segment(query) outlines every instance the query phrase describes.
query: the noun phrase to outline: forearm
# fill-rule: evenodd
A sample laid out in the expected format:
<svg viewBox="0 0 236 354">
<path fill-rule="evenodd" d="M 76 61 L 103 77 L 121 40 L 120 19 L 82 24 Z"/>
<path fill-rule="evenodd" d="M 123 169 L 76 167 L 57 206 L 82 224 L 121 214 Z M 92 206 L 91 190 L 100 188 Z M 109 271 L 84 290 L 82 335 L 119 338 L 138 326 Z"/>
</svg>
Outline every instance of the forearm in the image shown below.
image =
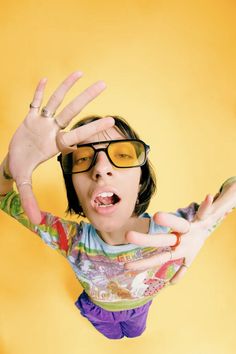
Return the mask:
<svg viewBox="0 0 236 354">
<path fill-rule="evenodd" d="M 222 185 L 217 195 L 213 198 L 208 197 L 202 202 L 196 215 L 195 221 L 196 223 L 200 222 L 200 226 L 199 235 L 202 235 L 202 239 L 205 241 L 222 222 L 226 217 L 236 206 L 236 177 L 234 176 L 225 181 Z"/>
<path fill-rule="evenodd" d="M 0 165 L 0 197 L 5 195 L 9 192 L 13 190 L 13 183 L 14 181 L 10 173 L 8 165 L 8 156 L 6 156 L 3 161 Z"/>
</svg>

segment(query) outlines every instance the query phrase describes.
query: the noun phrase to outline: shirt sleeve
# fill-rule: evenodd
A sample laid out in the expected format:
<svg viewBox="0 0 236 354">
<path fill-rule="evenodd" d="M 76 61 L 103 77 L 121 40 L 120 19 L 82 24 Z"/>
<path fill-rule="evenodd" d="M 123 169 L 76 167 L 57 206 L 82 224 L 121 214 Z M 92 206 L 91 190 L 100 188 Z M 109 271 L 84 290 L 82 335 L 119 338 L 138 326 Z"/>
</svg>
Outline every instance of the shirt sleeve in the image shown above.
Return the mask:
<svg viewBox="0 0 236 354">
<path fill-rule="evenodd" d="M 193 220 L 196 213 L 199 207 L 199 204 L 192 202 L 192 203 L 187 206 L 188 207 L 182 208 L 178 208 L 174 214 L 177 216 L 181 217 L 189 221 L 190 223 Z"/>
<path fill-rule="evenodd" d="M 14 191 L 10 191 L 5 197 L 0 199 L 0 208 L 9 215 L 14 218 L 24 226 L 35 233 L 50 247 L 56 250 L 63 255 L 67 256 L 72 243 L 72 240 L 75 235 L 78 234 L 81 224 L 63 219 L 46 212 L 41 211 L 42 218 L 41 223 L 36 225 L 30 222 L 28 217 L 25 213 L 22 207 L 19 194 Z"/>
</svg>

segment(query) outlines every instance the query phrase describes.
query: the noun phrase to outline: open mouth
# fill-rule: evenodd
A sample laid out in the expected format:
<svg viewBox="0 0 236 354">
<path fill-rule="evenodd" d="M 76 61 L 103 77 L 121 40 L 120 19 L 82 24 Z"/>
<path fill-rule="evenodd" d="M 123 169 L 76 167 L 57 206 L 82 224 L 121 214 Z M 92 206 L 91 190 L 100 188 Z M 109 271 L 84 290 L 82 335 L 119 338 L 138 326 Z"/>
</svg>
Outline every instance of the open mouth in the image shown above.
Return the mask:
<svg viewBox="0 0 236 354">
<path fill-rule="evenodd" d="M 119 196 L 116 194 L 112 192 L 101 192 L 103 193 L 99 193 L 94 200 L 95 206 L 96 204 L 99 208 L 100 207 L 104 208 L 112 206 L 116 204 L 121 200 Z"/>
</svg>

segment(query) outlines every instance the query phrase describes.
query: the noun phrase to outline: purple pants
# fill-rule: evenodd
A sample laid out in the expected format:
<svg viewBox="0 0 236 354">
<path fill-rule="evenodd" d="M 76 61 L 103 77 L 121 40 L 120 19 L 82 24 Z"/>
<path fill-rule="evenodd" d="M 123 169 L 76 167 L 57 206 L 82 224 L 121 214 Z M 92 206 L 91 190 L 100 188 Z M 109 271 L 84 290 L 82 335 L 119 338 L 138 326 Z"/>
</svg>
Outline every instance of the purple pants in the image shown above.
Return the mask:
<svg viewBox="0 0 236 354">
<path fill-rule="evenodd" d="M 89 320 L 95 328 L 105 336 L 110 339 L 119 339 L 125 336 L 128 337 L 136 337 L 142 334 L 146 327 L 146 322 L 148 311 L 152 301 L 151 301 L 140 307 L 134 309 L 118 311 L 109 311 L 102 308 L 93 303 L 89 298 L 84 290 L 79 297 L 75 304 L 80 310 L 81 314 Z"/>
</svg>

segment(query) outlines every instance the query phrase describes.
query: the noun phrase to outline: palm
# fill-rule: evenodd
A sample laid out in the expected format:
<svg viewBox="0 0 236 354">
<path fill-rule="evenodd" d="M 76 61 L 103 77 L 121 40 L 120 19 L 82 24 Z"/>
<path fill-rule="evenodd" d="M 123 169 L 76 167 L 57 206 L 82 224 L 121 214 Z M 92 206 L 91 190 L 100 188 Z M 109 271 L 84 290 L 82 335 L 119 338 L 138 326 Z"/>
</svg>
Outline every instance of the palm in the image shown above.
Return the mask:
<svg viewBox="0 0 236 354">
<path fill-rule="evenodd" d="M 99 95 L 105 88 L 104 82 L 99 81 L 89 87 L 69 103 L 55 118 L 42 116 L 38 110 L 42 103 L 46 81 L 44 78 L 38 85 L 33 100 L 31 109 L 23 122 L 18 128 L 12 138 L 9 148 L 9 169 L 16 183 L 20 194 L 22 205 L 31 222 L 35 223 L 39 223 L 41 219 L 41 214 L 31 188 L 31 179 L 32 173 L 38 165 L 54 156 L 61 151 L 67 153 L 71 150 L 71 146 L 77 144 L 92 135 L 99 132 L 107 129 L 114 125 L 114 120 L 106 118 L 96 121 L 68 132 L 58 132 L 69 124 L 72 120 L 88 103 Z M 50 98 L 46 106 L 48 111 L 53 113 L 59 108 L 67 92 L 78 79 L 82 76 L 82 72 L 75 72 L 68 77 L 64 81 L 56 90 Z"/>
<path fill-rule="evenodd" d="M 56 155 L 59 151 L 57 147 L 55 138 L 58 128 L 52 119 L 43 118 L 37 115 L 33 116 L 28 115 L 22 124 L 18 127 L 10 143 L 9 150 L 9 167 L 12 175 L 16 182 L 21 182 L 19 181 L 23 171 L 24 177 L 29 178 L 36 167 L 41 163 Z"/>
</svg>

